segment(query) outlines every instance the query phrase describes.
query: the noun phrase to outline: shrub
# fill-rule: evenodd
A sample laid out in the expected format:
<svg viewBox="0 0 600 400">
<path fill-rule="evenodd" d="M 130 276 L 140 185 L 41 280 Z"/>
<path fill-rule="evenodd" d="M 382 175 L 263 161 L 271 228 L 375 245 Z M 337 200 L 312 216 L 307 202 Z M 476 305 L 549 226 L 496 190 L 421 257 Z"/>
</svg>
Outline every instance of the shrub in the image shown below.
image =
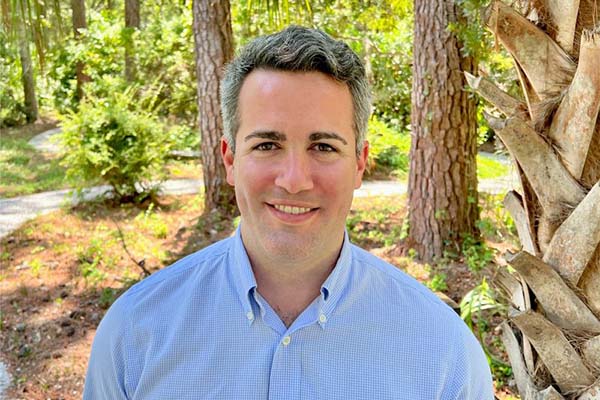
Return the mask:
<svg viewBox="0 0 600 400">
<path fill-rule="evenodd" d="M 169 129 L 151 112 L 152 100 L 143 98 L 143 94 L 131 87 L 121 92 L 118 87 L 114 87 L 113 95 L 106 98 L 89 96 L 81 103 L 78 112 L 68 112 L 62 119 L 63 132 L 61 138 L 65 155 L 62 163 L 67 169 L 67 179 L 73 182 L 79 191 L 86 185 L 100 179 L 111 185 L 115 196 L 120 202 L 141 201 L 155 194 L 161 182 L 166 179 L 166 164 L 169 153 L 174 147 L 179 133 Z"/>
<path fill-rule="evenodd" d="M 370 147 L 369 160 L 369 172 L 372 174 L 378 171 L 387 174 L 392 173 L 402 177 L 407 174 L 409 161 L 408 155 L 410 148 L 410 136 L 407 134 L 400 133 L 390 128 L 387 124 L 373 116 L 369 122 L 368 138 Z"/>
</svg>

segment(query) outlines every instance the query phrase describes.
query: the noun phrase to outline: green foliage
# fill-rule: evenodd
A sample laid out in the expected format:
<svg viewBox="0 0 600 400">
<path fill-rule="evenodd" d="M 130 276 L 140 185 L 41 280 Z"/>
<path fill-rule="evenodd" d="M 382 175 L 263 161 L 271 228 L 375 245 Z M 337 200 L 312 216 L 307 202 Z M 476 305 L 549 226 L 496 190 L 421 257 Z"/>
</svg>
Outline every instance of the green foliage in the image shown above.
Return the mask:
<svg viewBox="0 0 600 400">
<path fill-rule="evenodd" d="M 479 154 L 477 156 L 477 171 L 478 179 L 496 179 L 508 175 L 510 172 L 510 167 L 507 165 L 493 158 Z"/>
<path fill-rule="evenodd" d="M 196 126 L 197 110 L 197 103 L 196 99 L 197 89 L 192 26 L 193 19 L 191 9 L 193 2 L 189 1 L 182 6 L 177 4 L 168 6 L 163 2 L 146 2 L 144 7 L 148 17 L 147 23 L 141 31 L 134 37 L 138 67 L 138 84 L 153 82 L 152 86 L 156 88 L 157 104 L 160 104 L 156 111 L 162 116 L 167 116 L 178 121 L 183 121 L 190 126 Z M 196 130 L 193 137 L 200 138 Z M 168 84 L 158 84 L 166 81 Z"/>
<path fill-rule="evenodd" d="M 102 98 L 112 96 L 111 92 L 104 82 L 110 79 L 117 79 L 124 76 L 124 47 L 126 42 L 134 43 L 131 48 L 137 71 L 135 83 L 144 90 L 153 91 L 156 98 L 154 114 L 185 122 L 194 127 L 197 113 L 195 71 L 192 25 L 191 1 L 184 6 L 149 1 L 143 4 L 144 20 L 144 29 L 134 31 L 125 28 L 121 9 L 88 12 L 88 27 L 77 40 L 72 38 L 56 51 L 52 60 L 54 67 L 50 73 L 53 83 L 53 97 L 55 101 L 55 107 L 63 113 L 67 110 L 76 110 L 79 101 L 76 96 L 76 65 L 79 61 L 85 65 L 84 72 L 91 80 L 84 85 L 85 94 Z"/>
<path fill-rule="evenodd" d="M 485 335 L 490 331 L 489 319 L 495 314 L 506 315 L 507 306 L 497 300 L 497 295 L 484 277 L 480 284 L 467 293 L 460 302 L 461 317 L 465 322 L 477 336 L 482 345 L 492 371 L 493 376 L 498 380 L 506 379 L 511 376 L 512 372 L 509 365 L 498 359 L 492 354 L 486 345 Z"/>
<path fill-rule="evenodd" d="M 42 261 L 38 258 L 34 258 L 33 260 L 29 262 L 30 270 L 31 273 L 33 277 L 38 278 L 40 275 L 41 270 L 44 265 Z"/>
<path fill-rule="evenodd" d="M 507 308 L 501 303 L 496 300 L 496 295 L 495 293 L 484 277 L 481 283 L 466 294 L 460 303 L 461 317 L 472 329 L 475 317 L 481 317 L 483 311 L 502 312 Z M 482 324 L 486 323 L 484 318 L 477 318 Z"/>
<path fill-rule="evenodd" d="M 16 50 L 11 44 L 5 31 L 0 26 L 0 124 L 0 128 L 20 125 L 25 123 L 26 119 L 23 106 L 23 98 L 20 67 Z"/>
<path fill-rule="evenodd" d="M 159 239 L 163 239 L 167 237 L 168 231 L 168 226 L 157 213 L 153 212 L 154 210 L 154 203 L 151 203 L 147 210 L 141 213 L 136 216 L 135 221 L 144 229 L 149 230 L 153 236 Z"/>
<path fill-rule="evenodd" d="M 0 162 L 2 170 L 0 174 L 0 196 L 5 197 L 11 197 L 35 193 L 46 190 L 50 190 L 64 187 L 65 183 L 64 180 L 65 170 L 59 164 L 59 160 L 55 158 L 48 159 L 28 144 L 26 140 L 8 137 L 3 136 L 0 142 Z"/>
<path fill-rule="evenodd" d="M 477 222 L 477 226 L 484 237 L 490 240 L 511 241 L 515 246 L 519 245 L 518 235 L 514 221 L 503 205 L 502 201 L 503 195 L 497 195 L 480 193 L 481 214 L 482 218 Z"/>
<path fill-rule="evenodd" d="M 86 248 L 79 248 L 77 251 L 77 257 L 80 264 L 79 266 L 80 272 L 86 283 L 95 286 L 106 278 L 106 274 L 99 269 L 99 267 L 102 261 L 104 252 L 104 242 L 97 238 L 93 238 L 90 243 Z"/>
<path fill-rule="evenodd" d="M 64 113 L 68 110 L 76 110 L 79 100 L 76 95 L 76 66 L 79 61 L 85 64 L 84 72 L 90 78 L 90 82 L 86 83 L 85 92 L 98 97 L 105 97 L 111 95 L 110 88 L 103 84 L 103 78 L 109 76 L 116 78 L 122 75 L 123 65 L 122 12 L 108 10 L 100 13 L 90 9 L 87 16 L 88 29 L 80 30 L 81 34 L 78 39 L 71 38 L 62 46 L 56 50 L 52 62 L 53 67 L 50 71 L 50 76 L 53 80 L 54 84 L 53 92 L 54 104 L 57 110 Z"/>
<path fill-rule="evenodd" d="M 387 198 L 382 197 L 372 201 L 372 207 L 365 210 L 351 210 L 350 214 L 346 220 L 346 228 L 352 242 L 362 247 L 374 248 L 390 246 L 399 242 L 401 237 L 406 234 L 404 224 L 395 224 L 390 222 L 390 215 L 397 213 L 400 209 L 400 204 L 391 201 Z"/>
<path fill-rule="evenodd" d="M 436 273 L 430 280 L 426 282 L 427 287 L 433 291 L 442 292 L 448 289 L 446 282 L 447 275 L 443 273 Z"/>
<path fill-rule="evenodd" d="M 370 146 L 369 153 L 369 164 L 371 174 L 375 170 L 380 170 L 387 173 L 392 172 L 401 177 L 405 177 L 408 171 L 408 166 L 409 162 L 408 155 L 410 148 L 410 136 L 405 133 L 400 133 L 395 131 L 384 122 L 374 116 L 370 119 L 368 134 L 367 138 Z"/>
<path fill-rule="evenodd" d="M 123 91 L 117 82 L 104 81 L 113 94 L 105 99 L 89 96 L 81 103 L 78 112 L 69 112 L 62 120 L 63 132 L 61 136 L 64 153 L 63 165 L 67 167 L 67 178 L 75 184 L 78 190 L 83 189 L 85 183 L 101 179 L 111 185 L 117 199 L 122 202 L 133 201 L 141 201 L 153 195 L 158 190 L 160 183 L 166 179 L 166 171 L 165 166 L 169 153 L 174 147 L 180 134 L 180 130 L 174 129 L 169 130 L 152 112 L 153 99 L 144 98 L 135 88 L 129 88 Z"/>
<path fill-rule="evenodd" d="M 465 259 L 465 262 L 471 271 L 476 272 L 480 271 L 488 265 L 494 258 L 494 250 L 488 246 L 487 246 L 485 242 L 479 240 L 475 240 L 471 235 L 467 235 L 463 238 L 462 247 L 462 253 Z"/>
<path fill-rule="evenodd" d="M 99 306 L 103 309 L 108 309 L 116 299 L 117 297 L 118 292 L 116 289 L 110 288 L 103 288 L 101 292 L 100 297 L 98 301 Z"/>
</svg>

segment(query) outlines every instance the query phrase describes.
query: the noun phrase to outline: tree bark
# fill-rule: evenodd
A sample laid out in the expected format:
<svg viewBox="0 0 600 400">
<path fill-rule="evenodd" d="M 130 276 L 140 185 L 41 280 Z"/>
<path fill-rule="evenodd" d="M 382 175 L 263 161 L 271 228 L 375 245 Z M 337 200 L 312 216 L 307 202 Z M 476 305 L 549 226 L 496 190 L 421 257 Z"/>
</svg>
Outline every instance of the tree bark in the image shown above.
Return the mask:
<svg viewBox="0 0 600 400">
<path fill-rule="evenodd" d="M 128 82 L 133 82 L 136 77 L 135 48 L 132 35 L 134 31 L 140 28 L 140 5 L 139 0 L 125 0 L 125 24 L 126 28 L 125 53 L 125 77 Z"/>
<path fill-rule="evenodd" d="M 85 9 L 85 0 L 72 0 L 72 19 L 74 38 L 79 39 L 81 35 L 80 29 L 87 29 Z M 85 65 L 83 61 L 78 61 L 76 64 L 76 79 L 77 83 L 76 90 L 76 96 L 78 101 L 82 99 L 84 95 L 83 88 L 84 84 L 90 80 L 90 79 L 84 72 Z"/>
<path fill-rule="evenodd" d="M 234 203 L 235 196 L 233 188 L 226 182 L 226 172 L 220 158 L 220 139 L 223 133 L 223 125 L 220 110 L 220 82 L 223 75 L 224 66 L 233 56 L 234 49 L 229 0 L 218 1 L 212 0 L 193 0 L 193 25 L 195 45 L 197 80 L 198 80 L 197 95 L 201 141 L 201 150 L 205 195 L 205 211 L 209 212 L 215 209 L 229 209 Z"/>
<path fill-rule="evenodd" d="M 38 117 L 38 106 L 35 88 L 35 81 L 33 67 L 30 50 L 29 43 L 27 39 L 24 22 L 20 22 L 17 27 L 18 43 L 21 66 L 24 95 L 24 108 L 26 119 L 28 123 L 34 122 Z"/>
<path fill-rule="evenodd" d="M 422 260 L 429 261 L 442 257 L 446 248 L 457 245 L 464 235 L 479 236 L 475 224 L 478 217 L 478 201 L 476 167 L 477 124 L 476 119 L 476 100 L 464 90 L 466 83 L 463 71 L 474 73 L 476 69 L 476 60 L 470 57 L 463 57 L 460 51 L 461 45 L 456 37 L 448 28 L 449 23 L 457 22 L 457 10 L 453 0 L 434 1 L 415 0 L 414 50 L 412 101 L 412 140 L 410 158 L 409 191 L 409 219 L 410 227 L 407 245 L 415 249 Z"/>
</svg>

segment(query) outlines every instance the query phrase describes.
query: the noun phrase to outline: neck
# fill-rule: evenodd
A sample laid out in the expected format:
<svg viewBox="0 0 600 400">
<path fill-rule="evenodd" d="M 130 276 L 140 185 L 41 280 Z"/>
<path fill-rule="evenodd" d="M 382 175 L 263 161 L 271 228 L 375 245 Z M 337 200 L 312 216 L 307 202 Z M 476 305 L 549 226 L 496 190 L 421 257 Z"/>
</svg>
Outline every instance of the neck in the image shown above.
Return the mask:
<svg viewBox="0 0 600 400">
<path fill-rule="evenodd" d="M 256 252 L 252 249 L 246 248 L 250 260 L 257 284 L 257 290 L 276 312 L 287 327 L 320 295 L 321 287 L 335 266 L 340 252 L 339 247 L 335 253 L 326 256 L 314 257 L 304 260 L 296 260 L 290 261 L 268 256 L 262 252 Z"/>
</svg>

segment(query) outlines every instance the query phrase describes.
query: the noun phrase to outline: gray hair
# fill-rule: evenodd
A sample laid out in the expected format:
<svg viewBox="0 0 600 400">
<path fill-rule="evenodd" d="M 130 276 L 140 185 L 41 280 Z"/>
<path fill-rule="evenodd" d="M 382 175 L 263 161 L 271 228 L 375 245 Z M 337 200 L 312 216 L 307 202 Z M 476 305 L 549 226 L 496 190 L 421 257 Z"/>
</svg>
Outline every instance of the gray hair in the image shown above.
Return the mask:
<svg viewBox="0 0 600 400">
<path fill-rule="evenodd" d="M 356 142 L 356 153 L 360 154 L 366 135 L 368 121 L 371 110 L 370 90 L 362 61 L 350 48 L 346 43 L 334 39 L 322 31 L 298 26 L 290 26 L 281 32 L 256 38 L 244 47 L 236 58 L 226 67 L 224 77 L 221 83 L 221 107 L 225 139 L 235 153 L 235 137 L 240 126 L 239 113 L 239 95 L 246 76 L 256 69 L 277 70 L 297 72 L 321 72 L 348 86 L 352 97 L 354 118 L 353 125 Z"/>
</svg>

